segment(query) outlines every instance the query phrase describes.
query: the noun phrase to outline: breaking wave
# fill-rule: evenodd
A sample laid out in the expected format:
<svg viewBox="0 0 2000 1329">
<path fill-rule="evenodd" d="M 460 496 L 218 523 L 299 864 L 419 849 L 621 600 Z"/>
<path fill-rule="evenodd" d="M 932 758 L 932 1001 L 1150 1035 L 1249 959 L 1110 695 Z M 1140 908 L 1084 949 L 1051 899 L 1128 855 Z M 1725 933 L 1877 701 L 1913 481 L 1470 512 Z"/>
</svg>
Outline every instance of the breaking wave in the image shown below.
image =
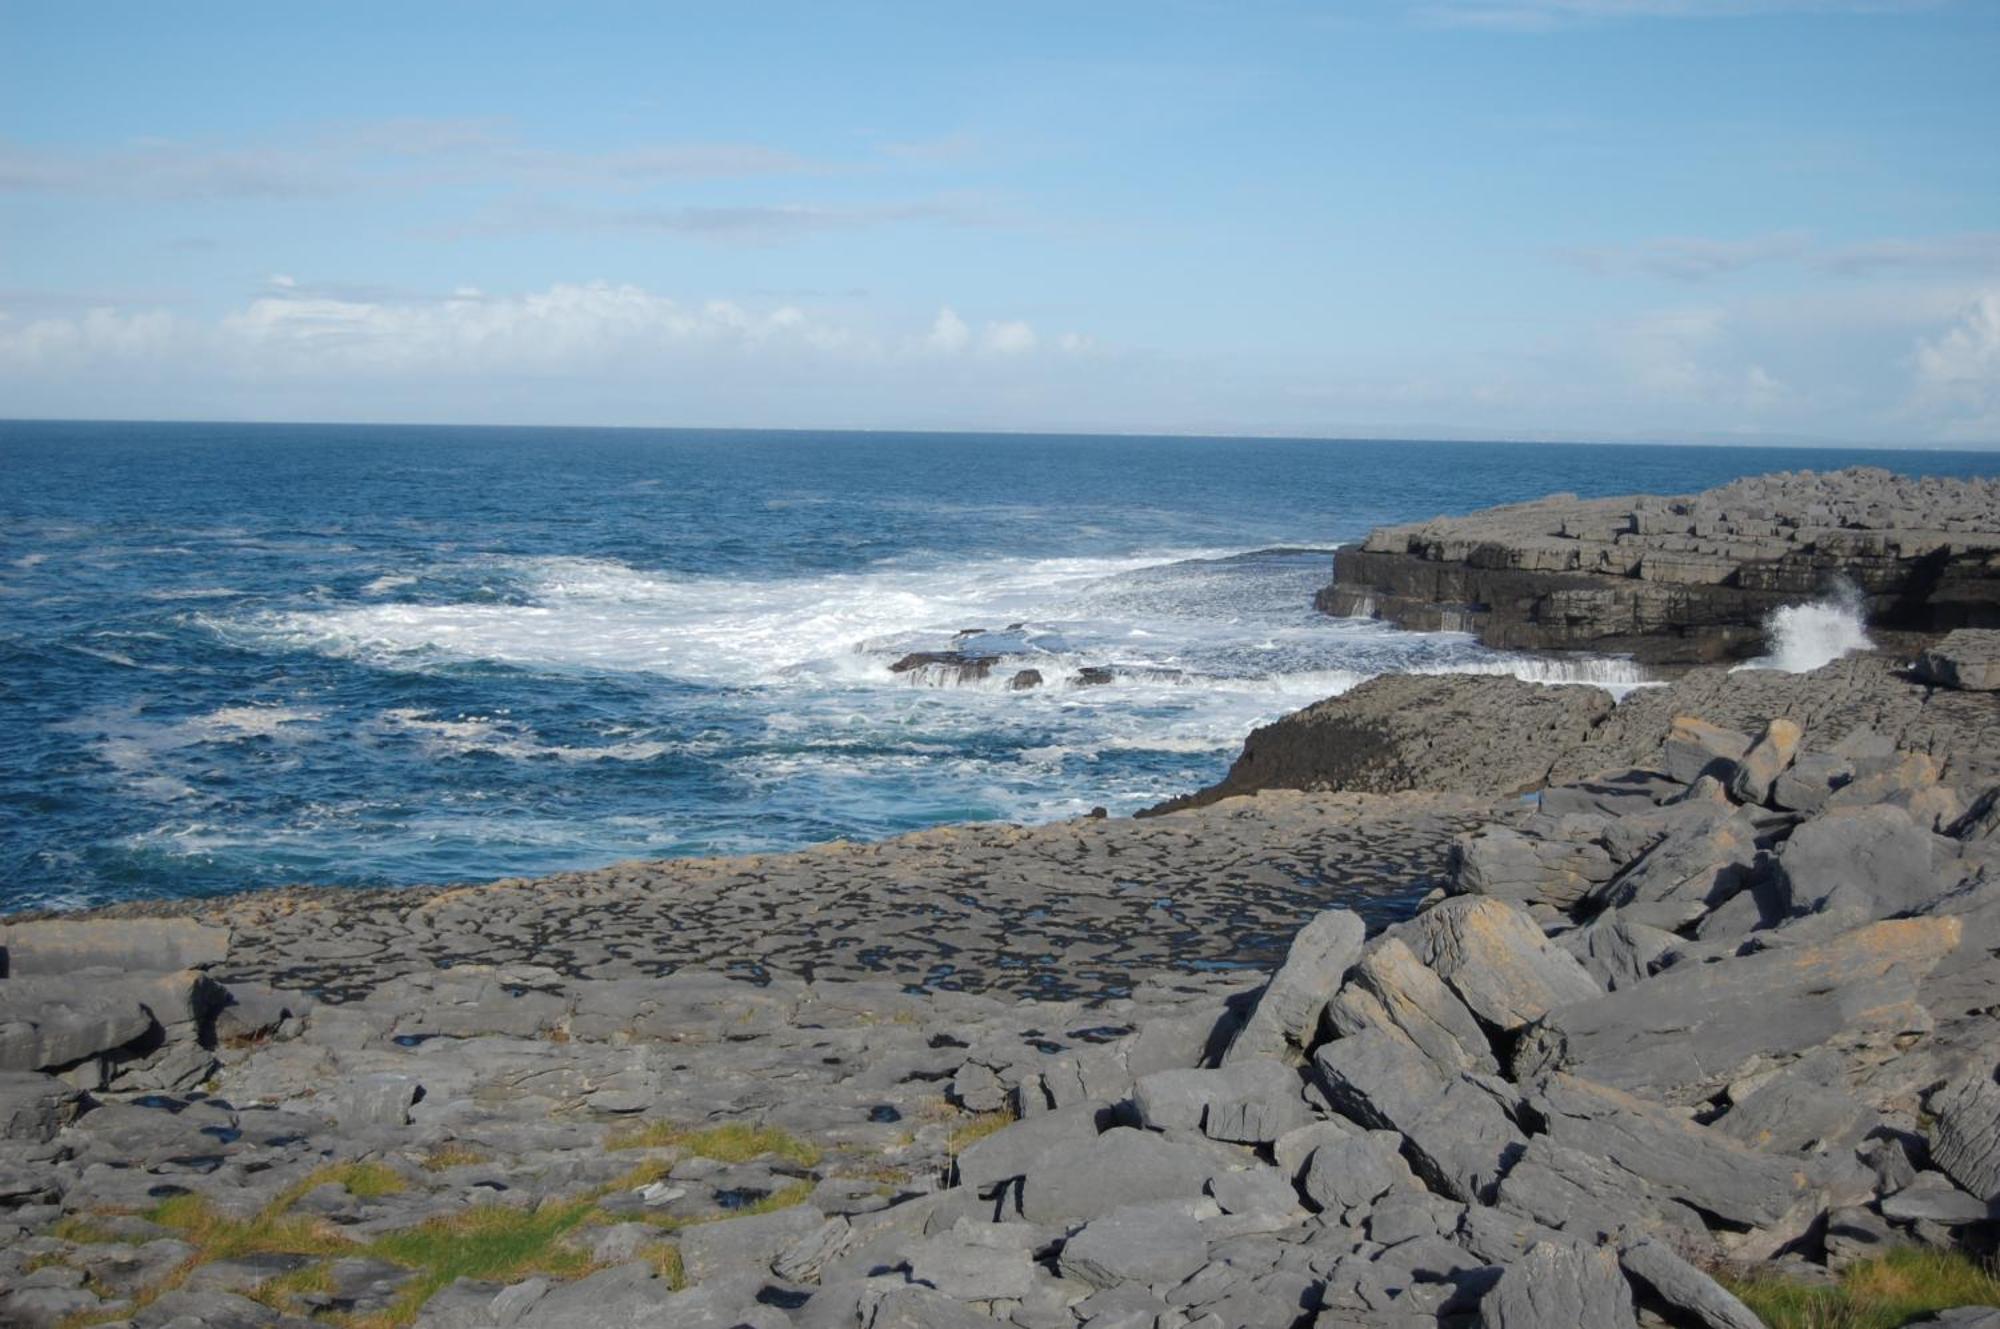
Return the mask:
<svg viewBox="0 0 2000 1329">
<path fill-rule="evenodd" d="M 1764 629 L 1769 653 L 1741 664 L 1738 669 L 1762 669 L 1796 673 L 1809 672 L 1853 652 L 1871 649 L 1873 644 L 1867 633 L 1860 592 L 1851 585 L 1843 585 L 1828 599 L 1778 608 L 1767 617 Z"/>
</svg>

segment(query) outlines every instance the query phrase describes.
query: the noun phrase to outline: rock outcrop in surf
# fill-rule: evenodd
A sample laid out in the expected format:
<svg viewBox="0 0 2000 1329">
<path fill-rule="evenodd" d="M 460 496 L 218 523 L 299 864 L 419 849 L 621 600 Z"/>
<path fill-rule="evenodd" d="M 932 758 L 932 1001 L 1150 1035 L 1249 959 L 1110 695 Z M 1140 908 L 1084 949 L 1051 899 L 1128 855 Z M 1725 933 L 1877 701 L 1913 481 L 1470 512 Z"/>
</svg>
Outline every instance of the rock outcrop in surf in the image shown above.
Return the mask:
<svg viewBox="0 0 2000 1329">
<path fill-rule="evenodd" d="M 1495 648 L 1623 653 L 1649 663 L 1690 664 L 1750 657 L 1765 649 L 1764 625 L 1771 612 L 1852 584 L 1869 625 L 1927 632 L 2000 626 L 2000 486 L 1990 479 L 1906 478 L 1878 468 L 1854 468 L 1831 473 L 1798 472 L 1752 477 L 1693 495 L 1585 500 L 1569 495 L 1373 531 L 1361 544 L 1335 551 L 1333 579 L 1315 601 L 1328 614 L 1377 618 L 1408 629 L 1467 631 Z"/>
</svg>

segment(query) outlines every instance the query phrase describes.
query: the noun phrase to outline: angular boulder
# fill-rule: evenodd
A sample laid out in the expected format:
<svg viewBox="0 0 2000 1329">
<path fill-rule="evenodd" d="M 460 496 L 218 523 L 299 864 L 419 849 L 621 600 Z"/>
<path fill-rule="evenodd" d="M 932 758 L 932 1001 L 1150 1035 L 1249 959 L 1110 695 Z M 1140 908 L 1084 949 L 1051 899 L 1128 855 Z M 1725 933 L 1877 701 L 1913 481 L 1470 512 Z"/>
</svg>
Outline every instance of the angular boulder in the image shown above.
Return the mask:
<svg viewBox="0 0 2000 1329">
<path fill-rule="evenodd" d="M 1364 921 L 1351 911 L 1336 908 L 1317 915 L 1294 937 L 1285 960 L 1259 997 L 1254 1009 L 1223 1057 L 1224 1065 L 1241 1059 L 1298 1057 L 1312 1041 L 1322 1013 L 1341 984 L 1350 966 L 1360 957 L 1366 934 Z"/>
<path fill-rule="evenodd" d="M 1539 1242 L 1508 1267 L 1480 1302 L 1480 1324 L 1490 1329 L 1638 1329 L 1631 1291 L 1619 1264 L 1617 1253 L 1611 1248 Z"/>
<path fill-rule="evenodd" d="M 1599 986 L 1573 957 L 1550 944 L 1539 926 L 1524 912 L 1499 900 L 1475 896 L 1448 899 L 1391 930 L 1423 964 L 1437 974 L 1478 1018 L 1503 1031 L 1516 1029 L 1556 1006 L 1600 995 Z"/>
<path fill-rule="evenodd" d="M 1649 980 L 1591 1000 L 1554 1008 L 1522 1034 L 1511 1064 L 1516 1080 L 1533 1081 L 1552 1071 L 1565 1071 L 1611 1086 L 1681 1101 L 1705 1098 L 1734 1078 L 1753 1057 L 1781 1058 L 1834 1042 L 1867 1039 L 1887 1041 L 1932 1024 L 1917 998 L 1919 980 L 1958 945 L 1962 927 L 1955 917 L 1878 922 L 1824 941 L 1668 969 Z"/>
</svg>

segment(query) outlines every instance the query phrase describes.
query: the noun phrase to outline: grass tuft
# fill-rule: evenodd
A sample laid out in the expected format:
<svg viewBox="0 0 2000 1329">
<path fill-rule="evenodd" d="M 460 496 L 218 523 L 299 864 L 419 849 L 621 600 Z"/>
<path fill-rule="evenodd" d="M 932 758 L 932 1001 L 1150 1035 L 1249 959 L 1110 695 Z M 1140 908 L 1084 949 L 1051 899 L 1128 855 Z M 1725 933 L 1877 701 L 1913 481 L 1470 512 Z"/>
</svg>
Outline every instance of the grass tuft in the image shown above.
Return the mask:
<svg viewBox="0 0 2000 1329">
<path fill-rule="evenodd" d="M 350 1329 L 381 1329 L 409 1323 L 430 1297 L 459 1278 L 513 1282 L 538 1274 L 559 1278 L 576 1278 L 593 1267 L 588 1254 L 563 1247 L 558 1240 L 594 1213 L 594 1198 L 545 1205 L 531 1212 L 499 1205 L 481 1206 L 380 1237 L 368 1247 L 368 1254 L 418 1270 L 420 1275 L 401 1290 L 392 1306 L 381 1315 L 353 1320 Z"/>
<path fill-rule="evenodd" d="M 994 1134 L 1015 1122 L 1017 1118 L 1011 1111 L 1001 1110 L 971 1115 L 951 1130 L 947 1143 L 949 1153 L 955 1156 L 976 1143 Z"/>
<path fill-rule="evenodd" d="M 615 1132 L 606 1140 L 607 1149 L 677 1148 L 690 1155 L 709 1158 L 726 1163 L 744 1163 L 767 1155 L 808 1167 L 816 1165 L 822 1155 L 816 1147 L 778 1128 L 738 1122 L 691 1130 L 666 1122 L 657 1121 Z"/>
<path fill-rule="evenodd" d="M 489 1161 L 489 1156 L 461 1143 L 453 1141 L 436 1146 L 424 1158 L 421 1165 L 425 1171 L 433 1173 L 445 1171 L 455 1167 L 481 1164 Z"/>
<path fill-rule="evenodd" d="M 1848 1267 L 1833 1287 L 1810 1286 L 1772 1277 L 1720 1275 L 1720 1280 L 1772 1329 L 1896 1329 L 1927 1313 L 1962 1306 L 2000 1306 L 2000 1279 L 1991 1265 L 1965 1255 L 1903 1248 Z"/>
</svg>

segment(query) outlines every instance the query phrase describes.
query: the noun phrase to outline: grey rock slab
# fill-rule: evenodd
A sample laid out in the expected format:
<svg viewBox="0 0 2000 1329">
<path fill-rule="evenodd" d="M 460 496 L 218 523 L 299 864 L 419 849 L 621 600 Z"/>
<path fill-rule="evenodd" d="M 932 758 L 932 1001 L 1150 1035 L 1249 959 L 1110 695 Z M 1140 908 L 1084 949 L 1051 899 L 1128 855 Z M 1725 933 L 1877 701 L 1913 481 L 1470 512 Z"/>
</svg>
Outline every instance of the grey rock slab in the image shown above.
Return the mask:
<svg viewBox="0 0 2000 1329">
<path fill-rule="evenodd" d="M 955 1159 L 955 1176 L 958 1184 L 984 1194 L 995 1184 L 1022 1176 L 1039 1159 L 1058 1146 L 1085 1143 L 1098 1139 L 1100 1121 L 1108 1116 L 1108 1104 L 1086 1103 L 1051 1111 L 1013 1123 L 964 1149 Z"/>
<path fill-rule="evenodd" d="M 1491 896 L 1524 906 L 1539 903 L 1567 910 L 1616 873 L 1618 867 L 1600 841 L 1605 818 L 1578 814 L 1559 817 L 1545 815 L 1531 819 L 1522 826 L 1491 826 L 1460 837 L 1454 845 L 1450 872 L 1455 893 Z"/>
<path fill-rule="evenodd" d="M 1914 671 L 1921 679 L 1941 687 L 1967 691 L 2000 691 L 2000 630 L 1962 628 L 1950 632 L 1941 640 L 1927 647 L 1917 658 Z"/>
<path fill-rule="evenodd" d="M 1616 1258 L 1629 1278 L 1692 1329 L 1763 1329 L 1763 1322 L 1738 1299 L 1708 1275 L 1686 1261 L 1663 1241 L 1643 1239 L 1622 1244 Z"/>
<path fill-rule="evenodd" d="M 1591 896 L 1595 906 L 1616 911 L 1619 918 L 1670 930 L 1682 928 L 1741 891 L 1750 882 L 1758 852 L 1756 827 L 1747 811 L 1697 802 L 1673 810 L 1674 815 L 1657 819 L 1665 831 L 1635 862 Z"/>
<path fill-rule="evenodd" d="M 26 1329 L 54 1329 L 77 1316 L 98 1310 L 101 1299 L 82 1287 L 28 1287 L 22 1286 L 0 1295 L 0 1322 Z"/>
<path fill-rule="evenodd" d="M 1513 1074 L 1524 1083 L 1557 1069 L 1617 1087 L 1685 1099 L 1704 1097 L 1732 1079 L 1754 1058 L 1784 1057 L 1839 1040 L 1873 1038 L 1888 1041 L 1908 1031 L 1928 1031 L 1932 1021 L 1917 1000 L 1919 980 L 1958 945 L 1961 929 L 1955 917 L 1878 922 L 1826 940 L 1669 969 L 1648 981 L 1597 998 L 1555 1008 L 1522 1034 L 1513 1059 Z"/>
<path fill-rule="evenodd" d="M 1968 1191 L 1989 1202 L 2000 1203 L 2000 1087 L 1984 1062 L 1934 1092 L 1927 1104 L 1936 1124 L 1931 1134 L 1931 1152 L 1939 1167 Z"/>
<path fill-rule="evenodd" d="M 1398 1188 L 1413 1188 L 1419 1185 L 1401 1154 L 1401 1137 L 1393 1131 L 1373 1131 L 1322 1145 L 1313 1151 L 1299 1186 L 1313 1206 L 1350 1226 L 1383 1196 Z"/>
<path fill-rule="evenodd" d="M 1736 763 L 1749 749 L 1752 741 L 1748 735 L 1692 716 L 1679 716 L 1674 718 L 1660 751 L 1663 773 L 1680 784 L 1691 785 L 1705 775 L 1725 778 L 1732 774 Z"/>
<path fill-rule="evenodd" d="M 1824 914 L 1842 918 L 1850 925 L 1914 912 L 1944 892 L 1945 885 L 1934 865 L 1934 837 L 1900 808 L 1878 804 L 1859 808 L 1835 808 L 1822 813 L 1794 831 L 1778 857 L 1779 874 L 1787 902 L 1794 914 Z"/>
<path fill-rule="evenodd" d="M 958 1301 L 1019 1300 L 1031 1294 L 1035 1281 L 1035 1267 L 1028 1249 L 982 1243 L 969 1239 L 956 1230 L 925 1239 L 909 1256 L 910 1279 L 927 1285 Z"/>
<path fill-rule="evenodd" d="M 1208 1263 L 1208 1245 L 1201 1224 L 1181 1205 L 1157 1204 L 1120 1208 L 1090 1220 L 1064 1243 L 1059 1262 L 1062 1275 L 1101 1289 L 1124 1284 L 1177 1285 Z"/>
<path fill-rule="evenodd" d="M 1837 1084 L 1841 1068 L 1837 1057 L 1808 1057 L 1777 1072 L 1732 1105 L 1715 1124 L 1715 1128 L 1745 1144 L 1768 1153 L 1795 1154 L 1853 1148 L 1879 1120 L 1878 1114 Z"/>
<path fill-rule="evenodd" d="M 97 968 L 126 973 L 164 972 L 207 967 L 222 962 L 229 953 L 230 933 L 227 928 L 202 924 L 187 918 L 146 919 L 40 919 L 0 926 L 0 977 L 72 974 L 80 970 Z"/>
<path fill-rule="evenodd" d="M 1298 1192 L 1292 1180 L 1279 1168 L 1259 1165 L 1217 1174 L 1208 1182 L 1208 1192 L 1225 1214 L 1236 1215 L 1265 1215 L 1289 1218 L 1302 1215 Z"/>
<path fill-rule="evenodd" d="M 1159 1071 L 1140 1078 L 1134 1086 L 1133 1101 L 1143 1124 L 1155 1130 L 1202 1130 L 1213 1138 L 1248 1143 L 1267 1143 L 1313 1119 L 1301 1096 L 1302 1082 L 1297 1069 L 1276 1060 L 1245 1057 L 1216 1069 L 1178 1069 Z"/>
<path fill-rule="evenodd" d="M 1880 1199 L 1880 1210 L 1886 1217 L 1907 1223 L 1924 1220 L 1950 1225 L 1984 1222 L 1992 1215 L 1992 1209 L 1988 1202 L 1961 1189 L 1942 1173 L 1927 1171 L 1918 1174 L 1909 1185 Z"/>
<path fill-rule="evenodd" d="M 1852 761 L 1832 753 L 1807 752 L 1799 755 L 1788 769 L 1777 777 L 1770 795 L 1770 802 L 1778 808 L 1809 813 L 1821 809 L 1837 789 L 1852 781 L 1855 773 Z"/>
<path fill-rule="evenodd" d="M 1020 1183 L 1020 1213 L 1031 1222 L 1082 1222 L 1125 1206 L 1203 1196 L 1209 1178 L 1224 1169 L 1208 1149 L 1173 1142 L 1150 1132 L 1118 1127 L 1089 1140 L 1065 1140 L 1044 1151 L 1028 1168 Z"/>
<path fill-rule="evenodd" d="M 1552 946 L 1536 923 L 1524 911 L 1484 896 L 1448 899 L 1390 931 L 1406 943 L 1418 959 L 1438 975 L 1477 1017 L 1500 1029 L 1512 1031 L 1555 1006 L 1599 995 L 1599 986 L 1571 955 Z"/>
<path fill-rule="evenodd" d="M 866 1324 L 868 1329 L 992 1329 L 995 1320 L 971 1307 L 931 1288 L 912 1286 L 889 1291 L 877 1301 Z"/>
<path fill-rule="evenodd" d="M 1520 1260 L 1508 1265 L 1480 1303 L 1481 1325 L 1489 1329 L 1638 1329 L 1630 1288 L 1613 1249 L 1543 1242 L 1531 1248 Z"/>
<path fill-rule="evenodd" d="M 1732 1223 L 1763 1227 L 1783 1220 L 1812 1191 L 1808 1174 L 1790 1161 L 1760 1153 L 1715 1130 L 1697 1124 L 1667 1108 L 1607 1086 L 1559 1074 L 1546 1081 L 1529 1103 L 1551 1143 L 1603 1161 L 1644 1183 L 1647 1188 Z"/>
<path fill-rule="evenodd" d="M 1327 1009 L 1326 1023 L 1343 1036 L 1374 1028 L 1396 1032 L 1406 1038 L 1442 1071 L 1470 1070 L 1492 1072 L 1499 1068 L 1483 1031 L 1469 1009 L 1433 970 L 1424 965 L 1400 938 L 1386 935 L 1373 942 Z"/>
<path fill-rule="evenodd" d="M 1780 717 L 1769 722 L 1762 733 L 1738 762 L 1728 786 L 1731 797 L 1742 803 L 1761 804 L 1767 801 L 1778 778 L 1795 761 L 1803 735 L 1802 726 L 1789 719 Z"/>
<path fill-rule="evenodd" d="M 1366 1127 L 1395 1131 L 1405 1138 L 1413 1167 L 1432 1185 L 1463 1201 L 1482 1200 L 1522 1146 L 1522 1137 L 1494 1098 L 1463 1075 L 1443 1077 L 1407 1041 L 1380 1031 L 1369 1031 L 1322 1045 L 1313 1062 L 1336 1109 Z"/>
<path fill-rule="evenodd" d="M 52 1140 L 60 1129 L 75 1117 L 81 1095 L 76 1089 L 52 1076 L 31 1071 L 0 1071 L 0 1139 L 28 1141 L 40 1143 Z"/>
<path fill-rule="evenodd" d="M 1574 956 L 1607 993 L 1648 979 L 1657 960 L 1682 942 L 1672 931 L 1619 917 L 1615 912 L 1558 936 L 1557 944 Z"/>
<path fill-rule="evenodd" d="M 824 1217 L 810 1206 L 800 1205 L 770 1213 L 729 1218 L 683 1228 L 677 1239 L 689 1281 L 699 1284 L 733 1272 L 770 1273 L 774 1262 L 804 1237 L 819 1231 Z"/>
<path fill-rule="evenodd" d="M 1303 927 L 1294 938 L 1284 962 L 1266 986 L 1248 1020 L 1238 1032 L 1224 1056 L 1224 1065 L 1246 1059 L 1297 1056 L 1310 1044 L 1323 1011 L 1345 977 L 1347 970 L 1360 956 L 1366 933 L 1364 921 L 1350 910 L 1338 909 L 1322 912 Z"/>
</svg>

